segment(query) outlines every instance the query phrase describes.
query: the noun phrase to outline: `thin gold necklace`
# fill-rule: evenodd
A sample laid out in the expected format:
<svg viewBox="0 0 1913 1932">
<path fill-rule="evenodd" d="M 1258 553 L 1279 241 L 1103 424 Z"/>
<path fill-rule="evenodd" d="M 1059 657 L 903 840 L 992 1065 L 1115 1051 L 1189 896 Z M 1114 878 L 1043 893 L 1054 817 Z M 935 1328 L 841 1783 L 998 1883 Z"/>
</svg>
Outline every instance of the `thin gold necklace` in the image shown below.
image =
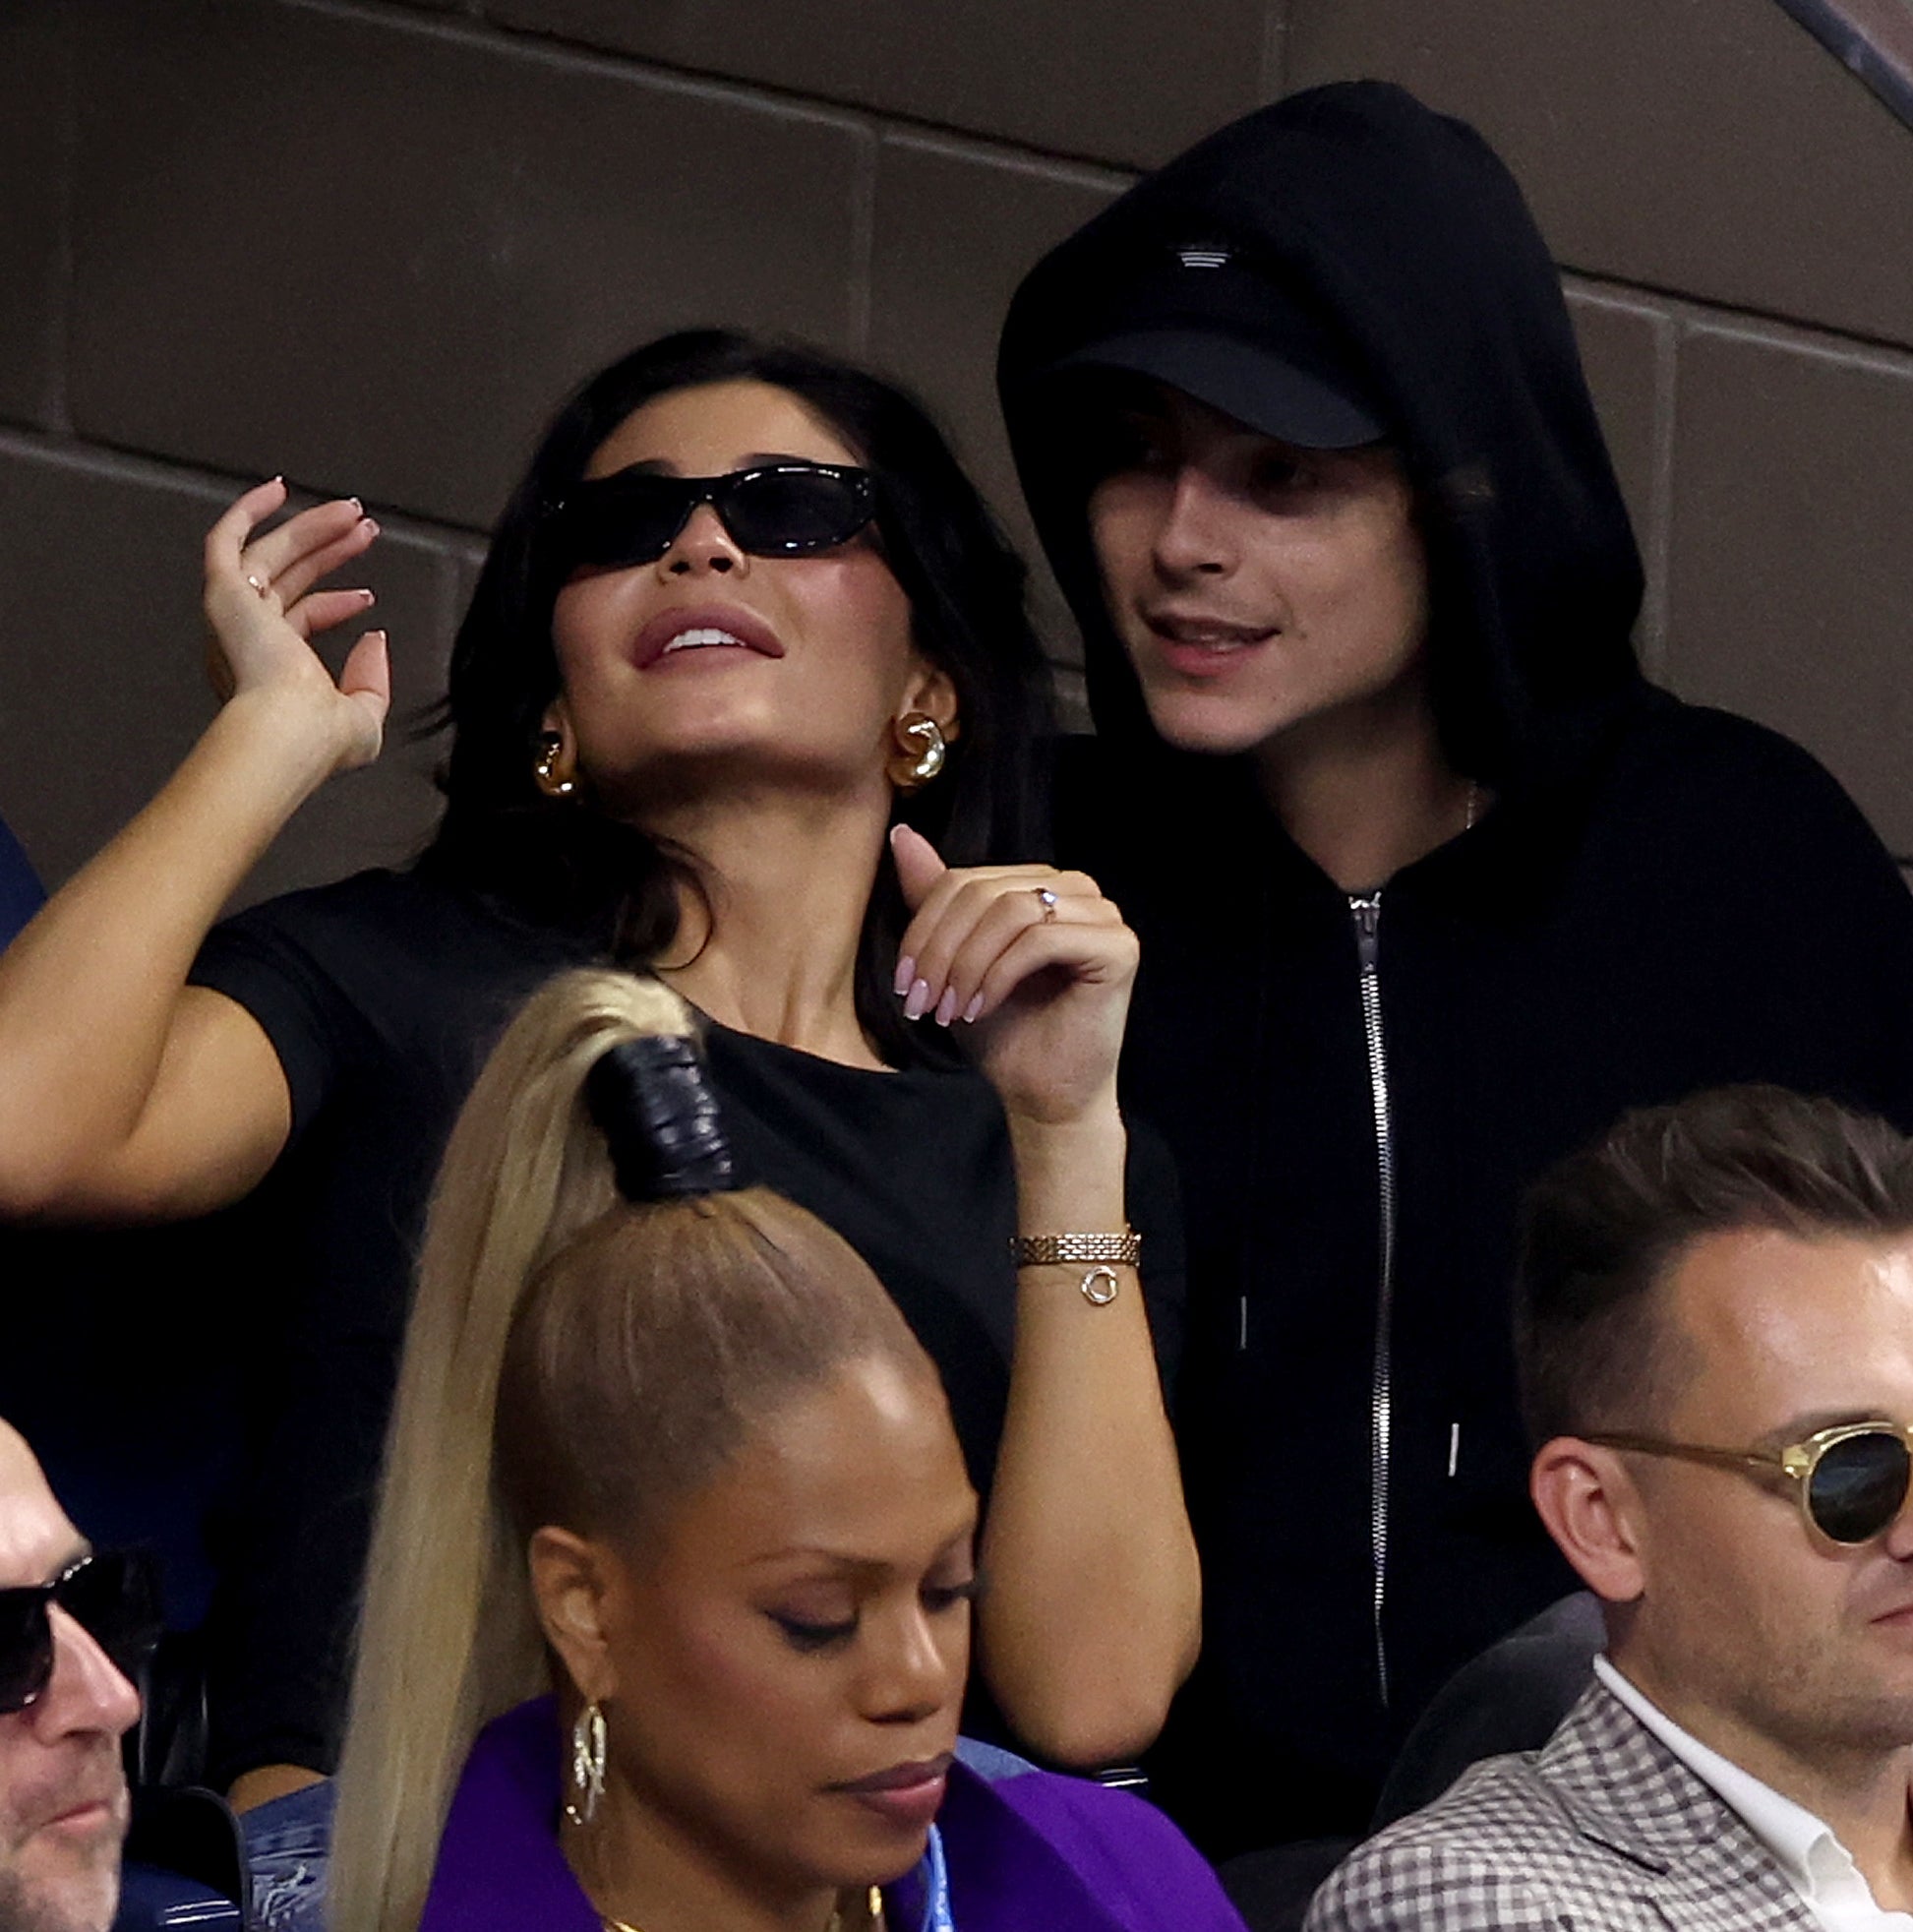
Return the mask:
<svg viewBox="0 0 1913 1932">
<path fill-rule="evenodd" d="M 886 1932 L 886 1920 L 880 1888 L 872 1884 L 868 1889 L 867 1905 L 866 1932 Z M 601 1918 L 605 1932 L 639 1932 L 639 1928 L 608 1914 Z M 852 1932 L 847 1926 L 841 1905 L 834 1910 L 825 1932 Z"/>
</svg>

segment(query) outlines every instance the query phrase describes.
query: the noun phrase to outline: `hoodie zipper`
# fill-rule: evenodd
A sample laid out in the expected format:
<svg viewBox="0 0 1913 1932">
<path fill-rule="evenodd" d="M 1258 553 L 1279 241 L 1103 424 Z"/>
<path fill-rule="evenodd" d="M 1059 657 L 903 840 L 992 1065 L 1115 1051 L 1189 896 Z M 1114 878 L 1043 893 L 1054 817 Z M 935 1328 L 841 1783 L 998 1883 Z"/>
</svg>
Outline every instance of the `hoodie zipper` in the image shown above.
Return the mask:
<svg viewBox="0 0 1913 1932">
<path fill-rule="evenodd" d="M 1382 893 L 1379 889 L 1364 895 L 1350 895 L 1348 902 L 1354 925 L 1359 967 L 1359 982 L 1375 1134 L 1378 1180 L 1379 1239 L 1376 1322 L 1371 1390 L 1370 1439 L 1371 1477 L 1370 1525 L 1373 1640 L 1380 1701 L 1385 1711 L 1390 1703 L 1388 1660 L 1384 1630 L 1390 1523 L 1389 1512 L 1392 1437 L 1392 1326 L 1396 1223 L 1395 1171 L 1391 1101 L 1382 1019 L 1379 975 L 1379 925 Z"/>
</svg>

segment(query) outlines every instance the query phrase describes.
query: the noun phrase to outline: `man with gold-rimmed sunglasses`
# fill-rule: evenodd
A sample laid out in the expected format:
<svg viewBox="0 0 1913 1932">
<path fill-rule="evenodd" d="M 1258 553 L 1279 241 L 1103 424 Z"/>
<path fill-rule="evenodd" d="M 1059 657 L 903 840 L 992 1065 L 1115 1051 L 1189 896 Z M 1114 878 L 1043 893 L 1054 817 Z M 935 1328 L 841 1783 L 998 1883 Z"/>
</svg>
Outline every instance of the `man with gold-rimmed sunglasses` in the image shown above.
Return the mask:
<svg viewBox="0 0 1913 1932">
<path fill-rule="evenodd" d="M 1913 1426 L 1883 1420 L 1838 1422 L 1774 1451 L 1731 1450 L 1623 1431 L 1589 1432 L 1584 1439 L 1590 1444 L 1782 1479 L 1794 1491 L 1807 1529 L 1834 1546 L 1868 1543 L 1888 1528 L 1904 1507 L 1913 1468 Z"/>
<path fill-rule="evenodd" d="M 1537 1441 L 1530 1492 L 1548 1531 L 1603 1605 L 1608 1639 L 1592 1684 L 1541 1752 L 1478 1764 L 1438 1802 L 1363 1845 L 1317 1896 L 1309 1931 L 1414 1926 L 1418 1932 L 1528 1932 L 1528 1928 L 1795 1928 L 1797 1932 L 1913 1932 L 1913 1144 L 1883 1123 L 1770 1088 L 1737 1088 L 1626 1117 L 1603 1144 L 1557 1167 L 1532 1195 L 1517 1298 L 1517 1352 L 1525 1408 Z"/>
</svg>

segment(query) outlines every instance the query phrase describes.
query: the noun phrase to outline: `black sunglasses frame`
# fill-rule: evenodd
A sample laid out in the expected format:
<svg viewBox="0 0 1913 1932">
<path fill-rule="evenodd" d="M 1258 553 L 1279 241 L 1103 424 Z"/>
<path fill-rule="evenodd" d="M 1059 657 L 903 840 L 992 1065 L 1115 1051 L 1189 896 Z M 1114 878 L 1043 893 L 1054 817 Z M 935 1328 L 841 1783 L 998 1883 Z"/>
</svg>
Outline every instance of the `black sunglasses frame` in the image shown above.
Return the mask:
<svg viewBox="0 0 1913 1932">
<path fill-rule="evenodd" d="M 634 464 L 608 477 L 582 480 L 567 496 L 547 505 L 543 513 L 548 538 L 568 564 L 623 569 L 653 562 L 670 551 L 698 508 L 709 503 L 734 542 L 748 554 L 776 558 L 810 554 L 845 544 L 875 520 L 878 508 L 874 476 L 866 468 L 848 465 L 781 460 L 708 477 L 677 477 Z M 761 527 L 754 528 L 748 501 L 767 478 L 817 476 L 844 487 L 844 518 L 821 534 L 780 537 Z M 660 538 L 653 529 L 634 542 L 628 533 L 619 543 L 580 543 L 580 526 L 587 519 L 608 520 L 620 500 L 641 495 L 653 505 L 676 498 L 675 518 Z"/>
<path fill-rule="evenodd" d="M 56 1604 L 82 1626 L 120 1671 L 136 1684 L 162 1631 L 156 1564 L 149 1550 L 104 1550 L 83 1557 L 46 1584 L 0 1588 L 0 1717 L 27 1711 L 44 1695 L 53 1675 L 56 1649 L 49 1611 Z"/>
</svg>

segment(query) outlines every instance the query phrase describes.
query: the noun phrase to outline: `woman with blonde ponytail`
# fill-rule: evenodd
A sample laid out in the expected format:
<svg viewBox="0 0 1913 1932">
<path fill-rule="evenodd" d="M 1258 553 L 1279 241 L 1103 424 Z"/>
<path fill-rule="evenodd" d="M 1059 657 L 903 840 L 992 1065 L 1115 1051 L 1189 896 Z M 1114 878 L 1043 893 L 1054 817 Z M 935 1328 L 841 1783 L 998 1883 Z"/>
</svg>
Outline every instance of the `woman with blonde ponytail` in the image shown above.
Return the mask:
<svg viewBox="0 0 1913 1932">
<path fill-rule="evenodd" d="M 936 1371 L 888 1295 L 849 1245 L 802 1208 L 740 1179 L 683 1002 L 654 982 L 580 971 L 553 981 L 508 1029 L 457 1121 L 435 1198 L 391 1429 L 342 1770 L 328 1923 L 346 1932 L 848 1932 L 907 1926 L 995 1932 L 1039 1924 L 1126 1932 L 1239 1932 L 1213 1876 L 1166 1823 L 1140 1801 L 957 1740 L 969 1642 L 977 1508 Z"/>
<path fill-rule="evenodd" d="M 584 971 L 561 979 L 528 1006 L 486 1064 L 455 1126 L 435 1193 L 389 1444 L 389 1470 L 374 1536 L 339 1806 L 339 1855 L 332 1883 L 333 1923 L 371 1928 L 397 1924 L 421 1902 L 435 1837 L 407 1832 L 408 1812 L 441 1819 L 456 1768 L 481 1721 L 542 1686 L 545 1669 L 519 1551 L 500 1514 L 493 1480 L 494 1414 L 507 1338 L 526 1285 L 543 1260 L 616 1198 L 603 1141 L 579 1107 L 585 1076 L 598 1056 L 620 1039 L 687 1032 L 685 1004 L 655 981 Z"/>
</svg>

